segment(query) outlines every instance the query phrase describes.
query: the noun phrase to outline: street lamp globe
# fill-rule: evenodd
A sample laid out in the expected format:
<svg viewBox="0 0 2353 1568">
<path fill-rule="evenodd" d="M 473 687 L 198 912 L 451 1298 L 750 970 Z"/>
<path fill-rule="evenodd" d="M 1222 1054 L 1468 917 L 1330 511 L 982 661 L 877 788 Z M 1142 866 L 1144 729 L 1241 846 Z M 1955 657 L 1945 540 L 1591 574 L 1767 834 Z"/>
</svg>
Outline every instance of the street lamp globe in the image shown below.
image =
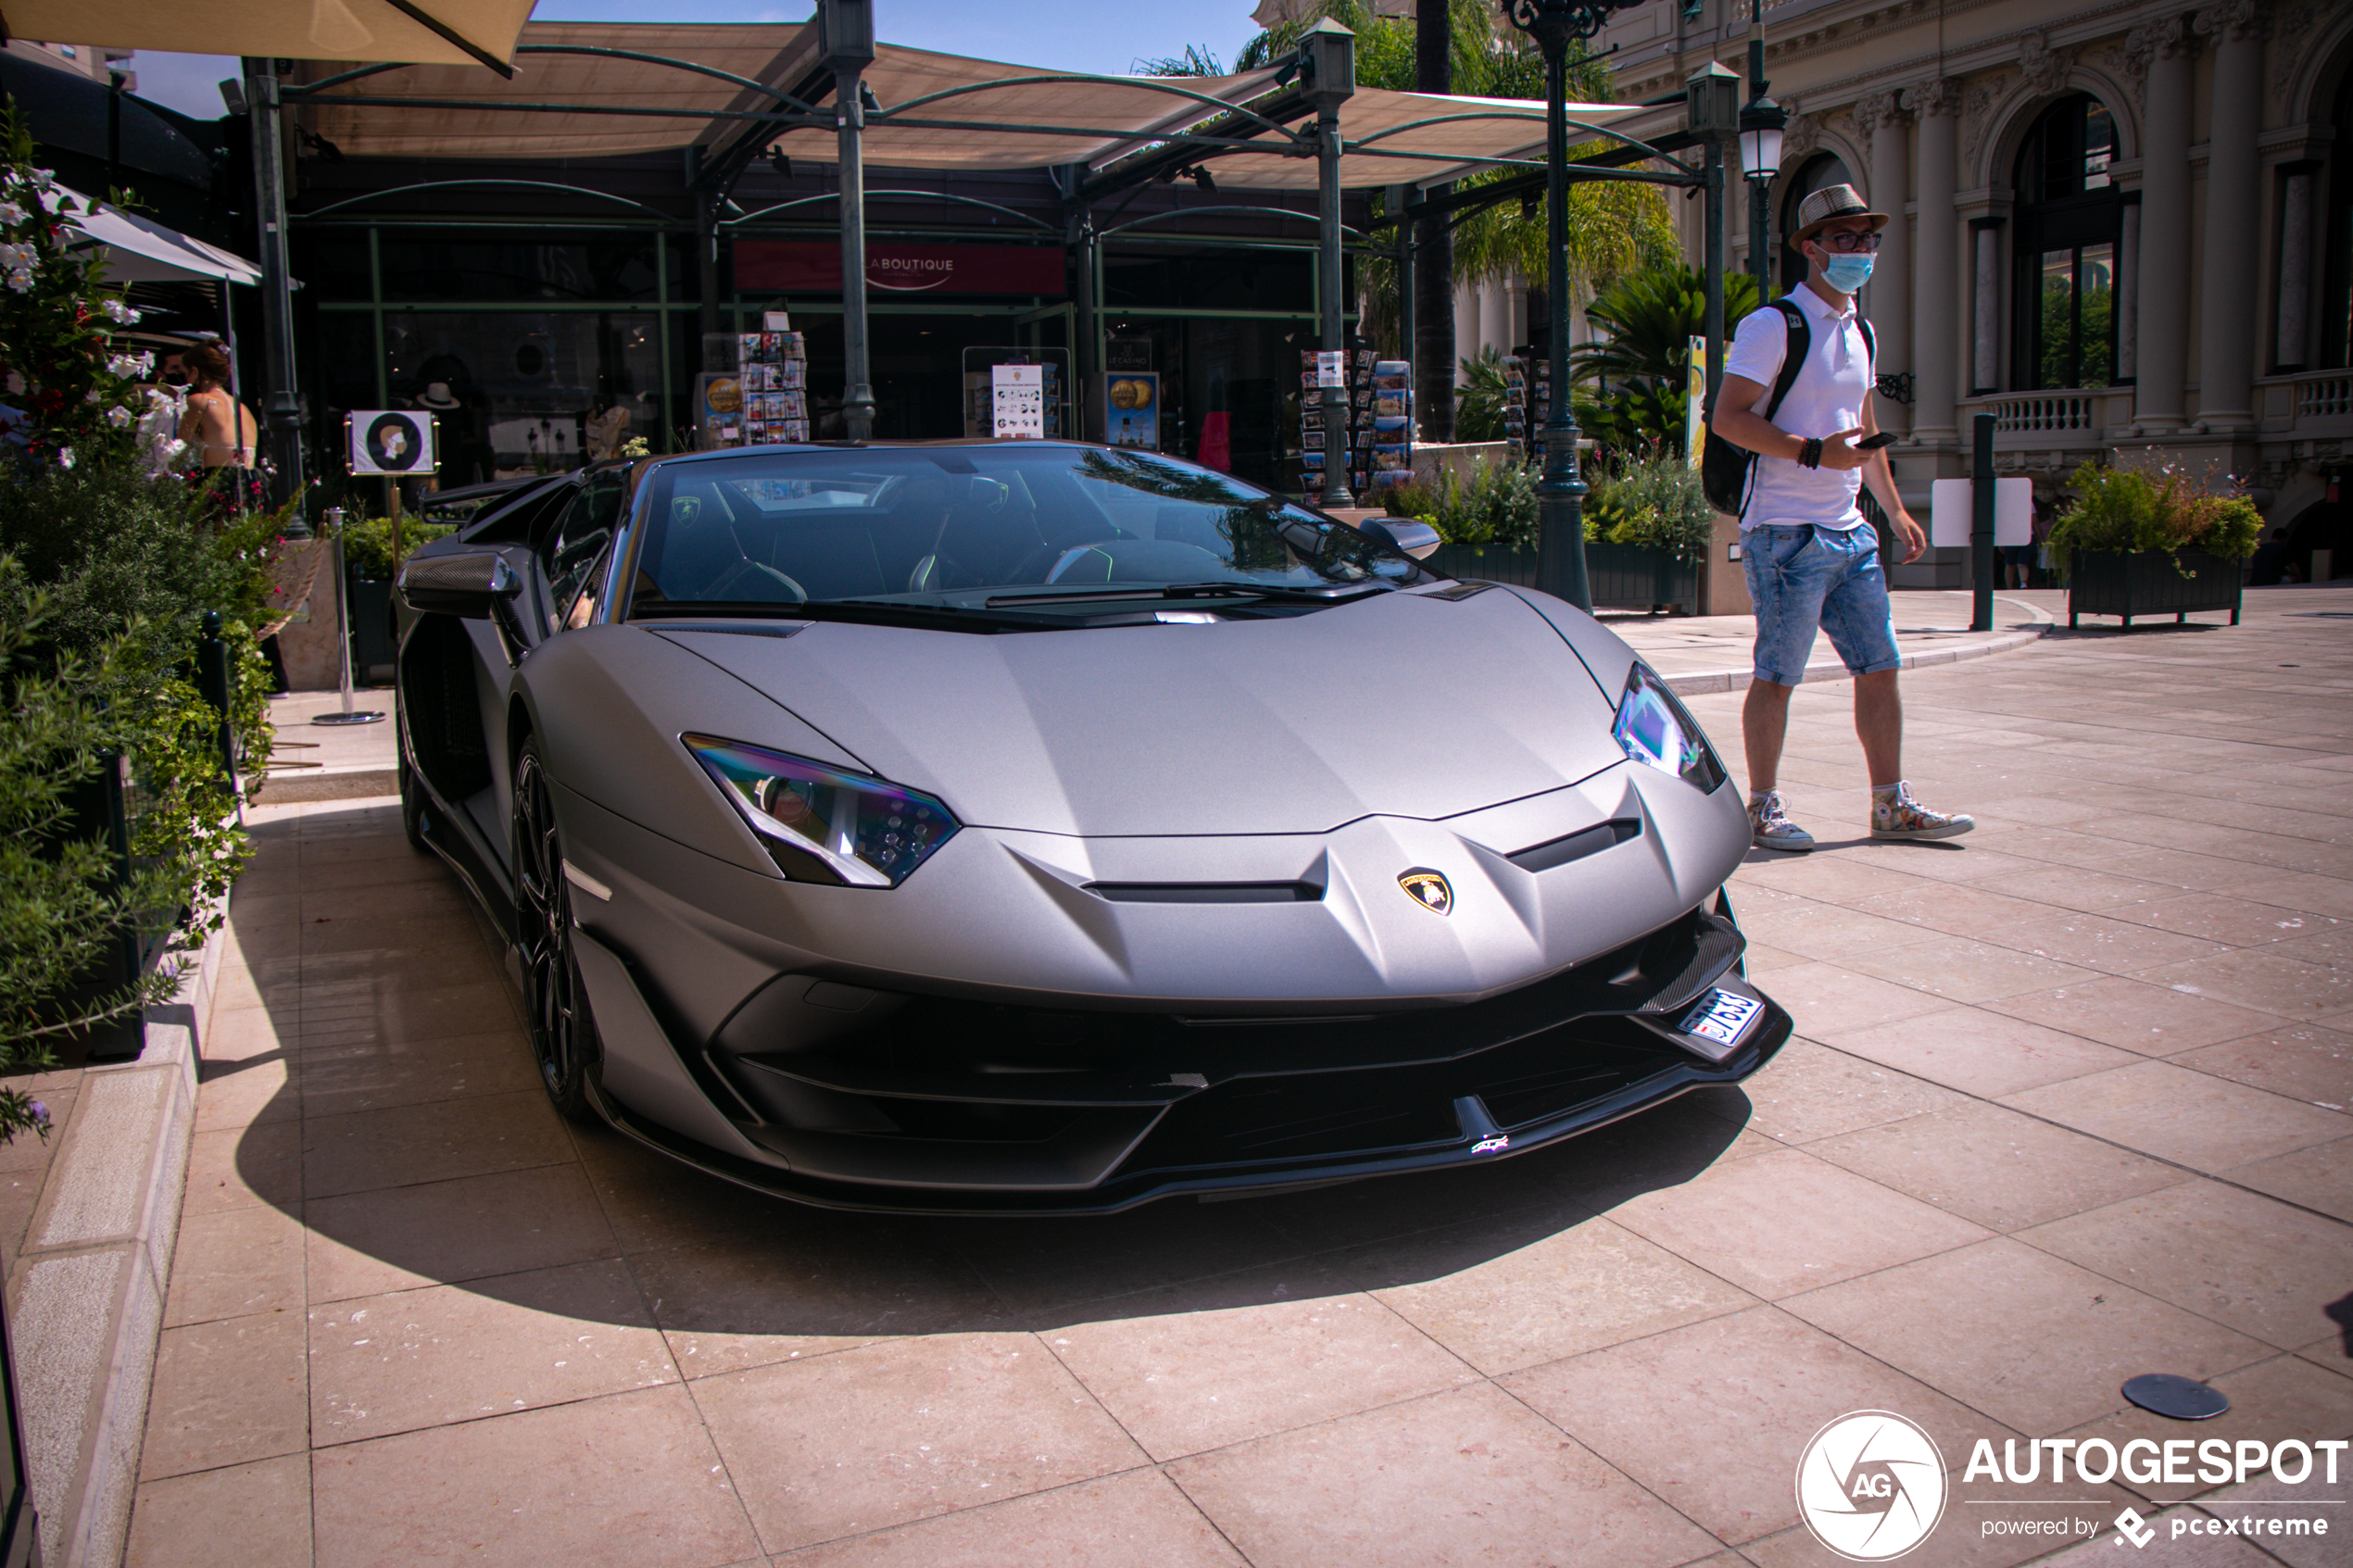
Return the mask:
<svg viewBox="0 0 2353 1568">
<path fill-rule="evenodd" d="M 1769 181 L 1777 175 L 1781 160 L 1786 112 L 1770 97 L 1760 97 L 1744 106 L 1741 112 L 1740 139 L 1743 174 L 1751 181 Z"/>
</svg>

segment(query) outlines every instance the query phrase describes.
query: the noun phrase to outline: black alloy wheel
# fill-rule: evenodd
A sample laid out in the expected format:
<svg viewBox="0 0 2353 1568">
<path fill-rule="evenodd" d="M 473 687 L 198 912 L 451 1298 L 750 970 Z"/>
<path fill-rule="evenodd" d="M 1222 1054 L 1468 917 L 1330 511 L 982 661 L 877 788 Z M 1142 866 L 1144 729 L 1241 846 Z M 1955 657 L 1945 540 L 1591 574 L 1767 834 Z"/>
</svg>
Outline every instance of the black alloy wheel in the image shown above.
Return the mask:
<svg viewBox="0 0 2353 1568">
<path fill-rule="evenodd" d="M 516 931 L 531 1043 L 544 1084 L 558 1111 L 571 1120 L 585 1123 L 595 1120 L 585 1089 L 585 1072 L 597 1040 L 573 949 L 572 907 L 549 782 L 535 740 L 528 740 L 520 754 L 514 777 L 512 829 L 516 893 Z"/>
</svg>

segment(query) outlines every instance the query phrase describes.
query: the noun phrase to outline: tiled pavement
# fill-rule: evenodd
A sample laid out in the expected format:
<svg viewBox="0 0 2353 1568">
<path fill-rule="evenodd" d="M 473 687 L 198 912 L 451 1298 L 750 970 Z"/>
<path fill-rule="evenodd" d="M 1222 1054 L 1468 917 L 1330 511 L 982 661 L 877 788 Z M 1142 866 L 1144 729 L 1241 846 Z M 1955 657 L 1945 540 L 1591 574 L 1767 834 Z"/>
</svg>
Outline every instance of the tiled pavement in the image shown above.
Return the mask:
<svg viewBox="0 0 2353 1568">
<path fill-rule="evenodd" d="M 1795 1523 L 1794 1455 L 1826 1419 L 1869 1406 L 1911 1415 L 1957 1469 L 1975 1436 L 2183 1435 L 2119 1400 L 2123 1376 L 2158 1369 L 2213 1379 L 2236 1408 L 2196 1437 L 2353 1436 L 2353 593 L 2255 594 L 2246 627 L 2052 637 L 2018 654 L 1906 676 L 1912 774 L 1931 800 L 1975 811 L 1981 831 L 1953 847 L 1870 845 L 1843 684 L 1800 692 L 1784 780 L 1822 852 L 1745 866 L 1733 888 L 1761 983 L 1792 1008 L 1804 1035 L 1743 1091 L 1698 1096 L 1577 1142 L 1467 1172 L 1069 1222 L 908 1222 L 830 1215 L 747 1195 L 555 1119 L 533 1083 L 509 989 L 450 876 L 404 847 L 388 804 L 333 802 L 257 812 L 261 850 L 232 909 L 244 971 L 223 980 L 132 1526 L 133 1565 L 725 1564 L 1574 1564 L 1610 1568 L 1831 1562 Z M 1988 1511 L 1960 1502 L 1910 1562 L 2001 1568 L 2049 1546 L 1979 1534 Z M 2246 1540 L 2191 1538 L 2131 1559 L 2251 1568 L 2275 1560 Z M 2353 1561 L 2353 1521 L 2276 1550 L 2297 1568 Z M 2129 1500 L 2147 1513 L 2200 1487 L 2085 1488 L 2104 1523 Z M 1736 761 L 1736 697 L 1694 703 Z M 2075 1552 L 2114 1562 L 2106 1531 Z"/>
</svg>

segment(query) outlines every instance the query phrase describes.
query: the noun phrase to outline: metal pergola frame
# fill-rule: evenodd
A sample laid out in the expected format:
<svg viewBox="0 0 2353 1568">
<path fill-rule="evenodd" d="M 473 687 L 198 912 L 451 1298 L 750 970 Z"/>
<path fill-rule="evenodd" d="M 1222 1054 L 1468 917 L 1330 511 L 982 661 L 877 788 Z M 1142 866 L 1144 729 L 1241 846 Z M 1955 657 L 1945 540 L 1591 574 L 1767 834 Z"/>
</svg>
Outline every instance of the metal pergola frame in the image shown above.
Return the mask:
<svg viewBox="0 0 2353 1568">
<path fill-rule="evenodd" d="M 278 433 L 277 499 L 303 494 L 300 418 L 295 371 L 281 110 L 300 104 L 685 119 L 742 127 L 724 143 L 686 148 L 705 331 L 716 327 L 716 241 L 786 211 L 835 202 L 844 256 L 845 417 L 852 440 L 871 434 L 864 267 L 866 199 L 906 197 L 985 208 L 1053 233 L 1052 225 L 1001 205 L 944 192 L 864 191 L 862 140 L 866 127 L 1092 138 L 1119 146 L 1106 162 L 1048 167 L 1064 206 L 1063 249 L 1077 252 L 1078 384 L 1098 369 L 1098 271 L 1104 240 L 1150 225 L 1219 213 L 1318 223 L 1317 307 L 1327 350 L 1341 348 L 1341 256 L 1378 248 L 1340 220 L 1340 160 L 1350 151 L 1450 167 L 1516 168 L 1532 172 L 1444 198 L 1406 205 L 1374 228 L 1460 209 L 1464 215 L 1516 197 L 1544 162 L 1376 148 L 1377 144 L 1428 126 L 1475 120 L 1544 122 L 1541 113 L 1480 109 L 1431 117 L 1347 142 L 1338 132 L 1339 105 L 1354 91 L 1353 35 L 1329 21 L 1312 28 L 1275 92 L 1240 105 L 1165 79 L 1039 71 L 951 86 L 886 107 L 875 102 L 862 77 L 875 56 L 873 0 L 817 0 L 817 62 L 792 83 L 776 87 L 711 66 L 641 51 L 584 44 L 518 44 L 516 55 L 582 56 L 626 60 L 717 80 L 766 102 L 766 108 L 700 108 L 346 94 L 329 91 L 403 68 L 403 63 L 371 63 L 305 84 L 282 84 L 272 59 L 245 59 L 261 235 L 269 424 Z M 1232 153 L 1274 151 L 1319 162 L 1319 212 L 1230 205 L 1153 213 L 1099 231 L 1092 219 L 1096 203 Z M 1196 103 L 1208 113 L 1193 124 L 1139 134 L 1135 128 L 1017 124 L 938 118 L 913 112 L 977 94 L 1027 84 L 1112 84 Z M 721 218 L 736 180 L 781 131 L 831 129 L 837 135 L 839 190 Z M 1608 156 L 1580 162 L 1572 177 L 1629 179 L 1682 186 L 1704 185 L 1706 176 L 1657 146 L 1582 123 L 1579 129 L 1626 144 Z M 669 215 L 635 199 L 554 182 L 485 179 L 433 181 L 346 197 L 305 218 L 325 217 L 372 200 L 429 190 L 488 186 L 547 190 L 613 202 L 670 223 Z M 1394 249 L 1403 270 L 1401 306 L 1411 342 L 1411 231 Z M 1655 158 L 1672 166 L 1667 171 L 1622 167 Z"/>
</svg>

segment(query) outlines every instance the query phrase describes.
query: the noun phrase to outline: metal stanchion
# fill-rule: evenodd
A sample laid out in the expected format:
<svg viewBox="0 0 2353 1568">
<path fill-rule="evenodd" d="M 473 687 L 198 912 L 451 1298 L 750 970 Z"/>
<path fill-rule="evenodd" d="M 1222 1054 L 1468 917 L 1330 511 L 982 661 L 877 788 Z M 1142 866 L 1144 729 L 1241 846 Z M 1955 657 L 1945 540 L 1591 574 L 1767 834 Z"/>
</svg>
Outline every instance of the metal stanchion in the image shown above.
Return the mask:
<svg viewBox="0 0 2353 1568">
<path fill-rule="evenodd" d="M 382 710 L 356 710 L 353 705 L 354 687 L 350 650 L 351 628 L 349 624 L 344 539 L 344 508 L 330 508 L 322 515 L 333 534 L 333 569 L 340 661 L 341 712 L 315 715 L 311 722 L 320 725 L 352 725 L 384 721 L 385 715 Z"/>
</svg>

